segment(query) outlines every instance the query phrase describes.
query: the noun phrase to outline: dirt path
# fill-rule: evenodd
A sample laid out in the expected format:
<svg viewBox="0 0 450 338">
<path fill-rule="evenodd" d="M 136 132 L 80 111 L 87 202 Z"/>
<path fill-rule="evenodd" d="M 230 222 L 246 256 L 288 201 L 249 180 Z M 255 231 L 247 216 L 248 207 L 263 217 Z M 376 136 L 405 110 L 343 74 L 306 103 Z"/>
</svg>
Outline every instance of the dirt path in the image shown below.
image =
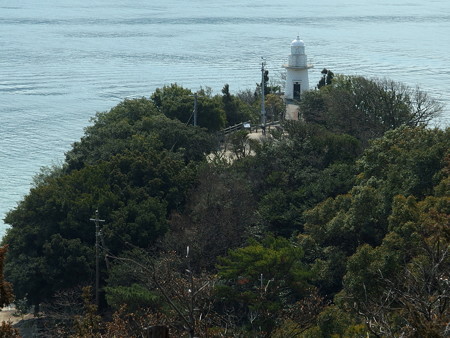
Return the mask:
<svg viewBox="0 0 450 338">
<path fill-rule="evenodd" d="M 23 319 L 28 319 L 32 317 L 32 315 L 30 314 L 25 315 L 24 317 L 20 316 L 14 316 L 13 314 L 15 313 L 15 309 L 11 307 L 5 307 L 0 310 L 0 323 L 4 321 L 6 322 L 9 321 L 13 324 L 14 324 L 22 320 Z"/>
</svg>

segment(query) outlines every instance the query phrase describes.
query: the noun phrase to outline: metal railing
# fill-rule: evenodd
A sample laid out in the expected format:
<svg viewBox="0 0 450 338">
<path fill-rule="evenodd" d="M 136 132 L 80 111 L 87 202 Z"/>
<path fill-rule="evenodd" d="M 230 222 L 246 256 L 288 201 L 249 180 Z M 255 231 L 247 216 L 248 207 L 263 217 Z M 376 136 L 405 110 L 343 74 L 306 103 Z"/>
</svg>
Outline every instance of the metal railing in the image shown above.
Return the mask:
<svg viewBox="0 0 450 338">
<path fill-rule="evenodd" d="M 249 132 L 257 132 L 263 128 L 260 125 L 256 124 L 252 125 L 250 121 L 246 121 L 248 122 L 242 122 L 238 124 L 222 129 L 220 132 L 221 135 L 224 136 L 243 129 L 249 130 Z M 280 124 L 280 121 L 271 121 L 273 122 L 266 123 L 266 126 L 267 130 L 270 130 L 271 126 L 276 126 Z"/>
<path fill-rule="evenodd" d="M 251 125 L 250 121 L 246 121 L 248 122 L 242 122 L 238 124 L 222 129 L 220 132 L 224 136 L 239 130 L 246 129 L 250 129 L 251 131 Z"/>
</svg>

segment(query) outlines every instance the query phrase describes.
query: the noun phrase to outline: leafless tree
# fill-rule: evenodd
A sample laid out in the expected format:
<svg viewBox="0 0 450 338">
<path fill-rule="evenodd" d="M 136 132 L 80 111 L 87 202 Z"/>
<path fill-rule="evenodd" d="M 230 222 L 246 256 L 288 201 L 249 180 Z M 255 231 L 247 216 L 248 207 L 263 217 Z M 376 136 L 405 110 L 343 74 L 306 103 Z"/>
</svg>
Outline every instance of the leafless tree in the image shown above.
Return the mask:
<svg viewBox="0 0 450 338">
<path fill-rule="evenodd" d="M 225 255 L 229 249 L 240 246 L 245 241 L 248 229 L 254 223 L 254 213 L 256 206 L 254 199 L 247 182 L 243 179 L 231 175 L 216 168 L 205 168 L 200 175 L 200 181 L 198 185 L 189 195 L 189 201 L 183 213 L 173 213 L 170 222 L 170 230 L 164 240 L 163 247 L 168 251 L 173 250 L 181 253 L 189 245 L 191 249 L 191 261 L 192 267 L 195 271 L 215 269 L 216 257 Z"/>
<path fill-rule="evenodd" d="M 170 310 L 161 314 L 155 313 L 147 318 L 163 318 L 160 322 L 152 324 L 163 324 L 169 326 L 172 335 L 179 336 L 186 334 L 190 337 L 207 337 L 212 327 L 222 328 L 222 334 L 233 326 L 228 317 L 217 313 L 214 309 L 214 288 L 216 281 L 216 276 L 205 274 L 195 274 L 190 267 L 189 257 L 190 253 L 188 248 L 186 257 L 182 257 L 174 252 L 168 252 L 155 258 L 145 254 L 135 258 L 129 257 L 113 257 L 118 261 L 126 265 L 131 274 L 150 290 L 155 291 L 161 295 Z"/>
<path fill-rule="evenodd" d="M 393 337 L 393 336 L 444 337 L 450 335 L 450 327 L 449 323 L 450 313 L 450 254 L 448 242 L 437 240 L 429 242 L 423 241 L 423 254 L 417 257 L 405 266 L 404 270 L 399 272 L 396 276 L 385 276 L 379 271 L 379 282 L 384 285 L 382 293 L 377 297 L 368 297 L 353 304 L 358 313 L 365 318 L 368 327 L 374 335 Z"/>
</svg>

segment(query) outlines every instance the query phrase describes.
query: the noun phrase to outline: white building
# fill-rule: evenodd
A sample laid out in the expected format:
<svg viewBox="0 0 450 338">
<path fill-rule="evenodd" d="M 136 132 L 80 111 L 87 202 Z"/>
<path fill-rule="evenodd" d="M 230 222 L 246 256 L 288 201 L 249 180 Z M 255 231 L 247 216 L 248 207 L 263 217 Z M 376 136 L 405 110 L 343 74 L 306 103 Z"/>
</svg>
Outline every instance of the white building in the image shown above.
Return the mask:
<svg viewBox="0 0 450 338">
<path fill-rule="evenodd" d="M 287 101 L 292 100 L 300 100 L 302 92 L 309 90 L 308 69 L 313 66 L 307 64 L 307 56 L 305 53 L 305 45 L 303 41 L 297 36 L 297 38 L 291 42 L 291 53 L 288 59 L 288 64 L 283 66 L 286 70 L 285 98 Z"/>
</svg>

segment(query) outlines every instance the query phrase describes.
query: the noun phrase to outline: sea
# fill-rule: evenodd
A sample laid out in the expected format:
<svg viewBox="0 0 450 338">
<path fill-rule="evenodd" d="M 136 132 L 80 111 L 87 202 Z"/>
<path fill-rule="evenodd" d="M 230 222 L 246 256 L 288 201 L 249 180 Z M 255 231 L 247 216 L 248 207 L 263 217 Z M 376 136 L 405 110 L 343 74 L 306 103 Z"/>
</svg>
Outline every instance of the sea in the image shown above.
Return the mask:
<svg viewBox="0 0 450 338">
<path fill-rule="evenodd" d="M 450 126 L 450 0 L 258 0 L 188 0 L 0 0 L 0 219 L 10 210 L 15 208 L 32 187 L 33 177 L 43 168 L 61 164 L 73 143 L 79 140 L 97 112 L 107 111 L 126 98 L 149 97 L 155 89 L 175 83 L 195 91 L 210 88 L 214 94 L 219 94 L 224 84 L 229 84 L 231 93 L 254 88 L 261 76 L 261 61 L 265 61 L 272 84 L 282 84 L 284 65 L 290 52 L 290 44 L 298 35 L 305 43 L 308 60 L 314 67 L 309 71 L 310 87 L 314 87 L 320 79 L 322 69 L 327 68 L 335 73 L 389 79 L 414 87 L 418 86 L 445 106 L 443 116 L 432 123 L 439 127 Z M 0 221 L 0 238 L 9 226 Z"/>
</svg>

